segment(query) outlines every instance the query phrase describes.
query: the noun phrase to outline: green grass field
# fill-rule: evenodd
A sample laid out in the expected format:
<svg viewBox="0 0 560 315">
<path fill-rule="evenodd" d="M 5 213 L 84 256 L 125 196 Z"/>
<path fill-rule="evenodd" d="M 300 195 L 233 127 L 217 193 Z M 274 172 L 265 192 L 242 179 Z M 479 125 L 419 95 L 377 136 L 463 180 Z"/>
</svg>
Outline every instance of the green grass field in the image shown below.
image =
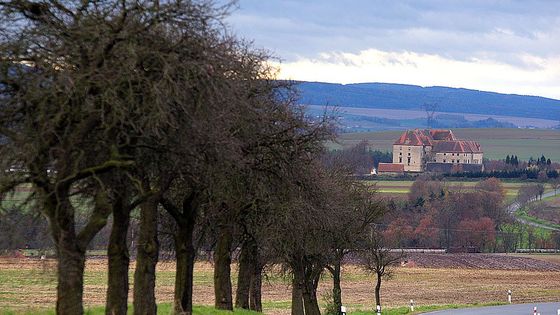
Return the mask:
<svg viewBox="0 0 560 315">
<path fill-rule="evenodd" d="M 379 193 L 383 195 L 389 195 L 402 197 L 406 197 L 405 195 L 409 193 L 411 187 L 414 181 L 407 181 L 401 180 L 397 181 L 387 180 L 373 180 L 371 181 L 364 181 L 370 185 L 375 185 Z M 506 192 L 506 202 L 512 202 L 517 196 L 518 190 L 527 183 L 519 182 L 501 182 Z M 478 182 L 479 181 L 448 181 L 443 183 L 448 189 L 455 190 L 462 189 L 466 190 L 473 189 Z M 551 187 L 546 184 L 546 191 L 550 191 Z"/>
<path fill-rule="evenodd" d="M 454 134 L 460 139 L 471 140 L 475 140 L 480 142 L 486 158 L 491 159 L 503 159 L 508 155 L 515 154 L 522 160 L 528 160 L 531 156 L 535 158 L 539 157 L 543 154 L 552 160 L 560 162 L 560 130 L 517 129 L 453 129 Z M 380 132 L 370 132 L 341 134 L 338 139 L 338 143 L 330 143 L 328 147 L 335 148 L 344 147 L 354 145 L 363 140 L 367 140 L 372 149 L 384 151 L 391 151 L 393 142 L 402 134 L 402 131 L 384 131 Z"/>
</svg>

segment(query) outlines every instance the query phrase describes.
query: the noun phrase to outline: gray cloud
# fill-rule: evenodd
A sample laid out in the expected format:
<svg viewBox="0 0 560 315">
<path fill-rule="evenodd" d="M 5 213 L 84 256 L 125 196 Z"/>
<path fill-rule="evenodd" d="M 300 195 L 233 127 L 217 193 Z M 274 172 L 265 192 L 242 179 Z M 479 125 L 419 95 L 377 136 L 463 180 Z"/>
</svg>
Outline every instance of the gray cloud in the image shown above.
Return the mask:
<svg viewBox="0 0 560 315">
<path fill-rule="evenodd" d="M 546 58 L 560 55 L 560 1 L 491 1 L 487 0 L 469 1 L 440 0 L 432 1 L 382 1 L 360 0 L 351 1 L 313 0 L 303 1 L 239 0 L 239 9 L 228 18 L 228 22 L 240 36 L 254 40 L 256 46 L 269 49 L 286 62 L 303 58 L 316 58 L 320 52 L 348 52 L 353 53 L 372 48 L 387 51 L 410 51 L 418 53 L 435 54 L 457 60 L 486 59 L 522 67 L 536 66 L 519 56 L 525 54 Z"/>
</svg>

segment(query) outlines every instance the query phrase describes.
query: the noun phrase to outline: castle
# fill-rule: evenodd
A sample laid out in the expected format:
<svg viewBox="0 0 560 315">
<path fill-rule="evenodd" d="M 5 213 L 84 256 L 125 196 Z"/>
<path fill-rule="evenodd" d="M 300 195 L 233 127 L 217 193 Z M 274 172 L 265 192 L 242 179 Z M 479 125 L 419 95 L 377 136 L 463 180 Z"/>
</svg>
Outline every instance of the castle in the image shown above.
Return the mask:
<svg viewBox="0 0 560 315">
<path fill-rule="evenodd" d="M 393 145 L 393 163 L 379 163 L 378 172 L 383 173 L 426 172 L 475 172 L 483 170 L 483 152 L 479 143 L 475 141 L 461 140 L 456 138 L 451 130 L 422 130 L 417 129 L 405 131 Z"/>
</svg>

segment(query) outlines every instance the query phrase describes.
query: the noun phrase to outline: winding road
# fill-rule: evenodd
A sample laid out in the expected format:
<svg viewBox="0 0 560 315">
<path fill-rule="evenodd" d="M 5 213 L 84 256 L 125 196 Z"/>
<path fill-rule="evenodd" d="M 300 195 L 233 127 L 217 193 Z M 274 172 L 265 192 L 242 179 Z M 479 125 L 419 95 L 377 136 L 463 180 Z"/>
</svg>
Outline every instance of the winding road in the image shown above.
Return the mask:
<svg viewBox="0 0 560 315">
<path fill-rule="evenodd" d="M 529 221 L 519 217 L 515 216 L 515 212 L 522 206 L 517 202 L 513 202 L 515 203 L 510 204 L 507 208 L 508 213 L 516 220 L 519 222 L 529 225 L 545 229 L 557 231 L 560 231 L 560 229 L 541 224 Z M 554 190 L 543 194 L 542 197 L 543 198 L 554 196 L 558 193 Z M 534 199 L 530 202 L 534 202 L 538 199 Z"/>
<path fill-rule="evenodd" d="M 473 308 L 460 309 L 436 311 L 422 314 L 427 315 L 478 315 L 498 315 L 502 314 L 506 315 L 529 315 L 534 313 L 534 307 L 537 307 L 537 314 L 546 315 L 555 315 L 560 314 L 560 302 L 553 302 L 549 303 L 538 303 L 518 304 L 514 304 L 501 306 L 497 306 Z"/>
</svg>

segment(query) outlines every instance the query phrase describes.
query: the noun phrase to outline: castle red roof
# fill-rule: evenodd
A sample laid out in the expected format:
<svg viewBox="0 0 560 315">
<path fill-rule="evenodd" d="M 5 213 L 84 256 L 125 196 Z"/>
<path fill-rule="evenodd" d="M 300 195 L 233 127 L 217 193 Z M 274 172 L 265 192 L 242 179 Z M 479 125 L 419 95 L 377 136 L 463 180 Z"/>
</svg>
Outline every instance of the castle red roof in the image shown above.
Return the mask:
<svg viewBox="0 0 560 315">
<path fill-rule="evenodd" d="M 432 146 L 434 152 L 466 153 L 482 153 L 482 151 L 479 143 L 475 141 L 457 140 L 451 130 L 442 130 L 438 129 L 430 130 L 422 130 L 417 129 L 413 130 L 406 130 L 393 145 L 424 146 Z"/>
<path fill-rule="evenodd" d="M 386 173 L 404 173 L 404 164 L 383 163 L 382 163 L 379 163 L 378 168 L 378 172 L 381 173 L 385 172 Z"/>
<path fill-rule="evenodd" d="M 482 153 L 481 147 L 479 143 L 475 141 L 458 140 L 454 141 L 446 141 L 436 142 L 431 152 L 440 152 L 461 153 Z"/>
<path fill-rule="evenodd" d="M 451 130 L 443 130 L 435 129 L 433 130 L 429 130 L 429 132 L 433 140 L 439 140 L 452 141 L 457 140 Z"/>
<path fill-rule="evenodd" d="M 400 137 L 394 144 L 395 145 L 423 146 L 432 146 L 432 138 L 428 130 L 420 130 L 416 129 L 414 130 L 408 130 L 403 133 Z"/>
<path fill-rule="evenodd" d="M 414 130 L 408 130 L 402 134 L 398 140 L 393 144 L 398 145 L 421 146 L 432 146 L 434 141 L 452 141 L 457 140 L 451 130 L 442 130 L 438 129 L 430 130 L 422 130 L 416 129 Z"/>
</svg>

